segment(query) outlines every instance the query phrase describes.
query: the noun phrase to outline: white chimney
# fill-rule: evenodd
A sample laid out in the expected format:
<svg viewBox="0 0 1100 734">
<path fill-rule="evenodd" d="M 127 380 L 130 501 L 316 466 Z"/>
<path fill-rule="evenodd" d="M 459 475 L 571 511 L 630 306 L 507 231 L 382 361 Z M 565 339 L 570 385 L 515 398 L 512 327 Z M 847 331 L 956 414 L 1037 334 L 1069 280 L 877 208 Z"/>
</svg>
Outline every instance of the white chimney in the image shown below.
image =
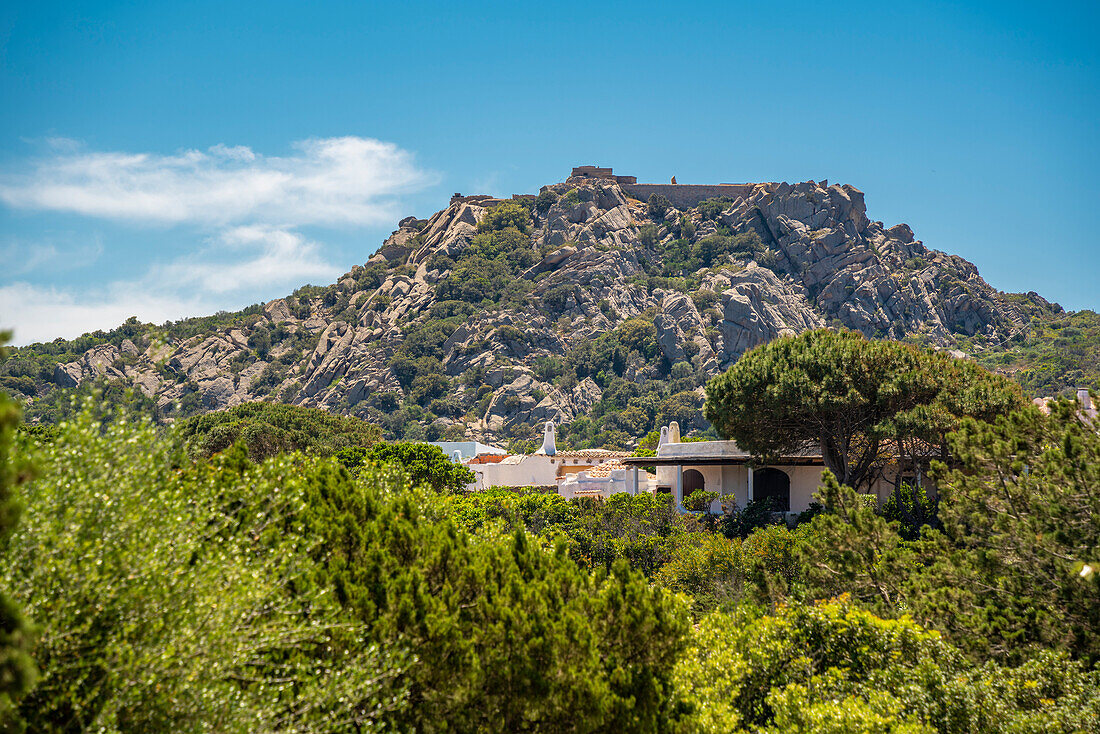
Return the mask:
<svg viewBox="0 0 1100 734">
<path fill-rule="evenodd" d="M 456 449 L 453 453 L 452 461 L 457 464 L 462 464 L 462 456 L 461 451 Z"/>
<path fill-rule="evenodd" d="M 1077 393 L 1077 399 L 1080 403 L 1083 410 L 1088 411 L 1092 409 L 1092 403 L 1090 394 L 1088 388 L 1078 388 Z"/>
<path fill-rule="evenodd" d="M 669 425 L 669 434 L 668 443 L 680 443 L 680 428 L 678 422 L 672 421 Z"/>
<path fill-rule="evenodd" d="M 668 426 L 662 426 L 660 431 L 660 435 L 659 442 L 657 448 L 659 449 L 669 441 L 669 431 Z"/>
<path fill-rule="evenodd" d="M 551 456 L 556 455 L 555 432 L 555 425 L 553 421 L 547 421 L 544 425 L 544 439 L 542 447 L 539 453 Z"/>
</svg>

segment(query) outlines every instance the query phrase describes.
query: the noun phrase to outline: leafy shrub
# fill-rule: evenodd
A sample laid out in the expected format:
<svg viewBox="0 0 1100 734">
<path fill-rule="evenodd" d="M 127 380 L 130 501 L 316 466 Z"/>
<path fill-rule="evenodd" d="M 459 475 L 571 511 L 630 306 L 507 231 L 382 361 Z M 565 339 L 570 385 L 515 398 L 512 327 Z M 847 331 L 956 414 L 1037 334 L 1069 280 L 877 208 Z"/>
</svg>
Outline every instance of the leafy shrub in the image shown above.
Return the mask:
<svg viewBox="0 0 1100 734">
<path fill-rule="evenodd" d="M 405 662 L 398 646 L 384 653 L 360 639 L 365 627 L 344 614 L 331 593 L 310 583 L 319 537 L 283 532 L 279 524 L 303 510 L 308 487 L 327 484 L 332 467 L 284 457 L 254 467 L 240 451 L 229 452 L 204 465 L 188 466 L 151 424 L 118 420 L 104 427 L 88 410 L 63 426 L 52 441 L 31 448 L 42 471 L 27 494 L 29 508 L 0 565 L 0 579 L 25 605 L 40 627 L 35 653 L 44 674 L 35 689 L 20 702 L 17 721 L 31 731 L 53 731 L 65 721 L 96 730 L 184 731 L 315 730 L 353 721 L 364 726 L 402 706 L 405 696 L 395 679 Z"/>
<path fill-rule="evenodd" d="M 638 236 L 641 244 L 649 249 L 653 247 L 659 242 L 658 228 L 654 225 L 648 224 L 640 227 Z"/>
<path fill-rule="evenodd" d="M 542 296 L 541 299 L 544 306 L 549 313 L 557 315 L 565 312 L 569 306 L 569 301 L 574 295 L 576 288 L 572 283 L 563 283 L 547 290 Z"/>
<path fill-rule="evenodd" d="M 650 217 L 656 219 L 663 219 L 668 210 L 671 208 L 671 202 L 663 194 L 655 193 L 648 198 L 647 210 Z"/>
<path fill-rule="evenodd" d="M 671 559 L 656 574 L 655 583 L 668 589 L 689 594 L 693 601 L 693 611 L 698 612 L 708 611 L 722 604 L 736 603 L 742 596 L 745 575 L 742 557 L 742 548 L 740 539 L 731 540 L 709 533 L 695 533 L 681 539 Z"/>
<path fill-rule="evenodd" d="M 478 225 L 478 230 L 482 233 L 497 232 L 512 228 L 526 235 L 530 230 L 530 211 L 516 201 L 505 201 L 487 210 Z"/>
<path fill-rule="evenodd" d="M 683 499 L 683 505 L 687 510 L 701 512 L 709 512 L 712 502 L 720 497 L 720 493 L 702 490 L 696 490 Z"/>
<path fill-rule="evenodd" d="M 881 509 L 881 513 L 887 521 L 898 521 L 900 534 L 907 540 L 915 540 L 920 536 L 921 528 L 925 526 L 935 529 L 943 528 L 938 517 L 938 499 L 929 498 L 923 488 L 903 481 L 894 490 Z"/>
<path fill-rule="evenodd" d="M 693 221 L 689 215 L 685 214 L 680 217 L 680 235 L 682 238 L 690 240 L 695 236 L 696 229 Z"/>
<path fill-rule="evenodd" d="M 459 464 L 455 464 L 439 447 L 427 443 L 407 442 L 392 443 L 378 443 L 368 449 L 360 446 L 344 448 L 334 457 L 354 474 L 358 475 L 368 463 L 393 464 L 400 467 L 414 484 L 431 488 L 435 493 L 455 493 L 464 491 L 466 486 L 475 480 L 474 472 Z"/>
<path fill-rule="evenodd" d="M 541 214 L 545 214 L 558 200 L 558 195 L 549 189 L 540 192 L 535 201 L 535 209 Z"/>
<path fill-rule="evenodd" d="M 716 220 L 719 214 L 720 214 L 733 203 L 733 200 L 727 197 L 719 197 L 705 200 L 701 202 L 697 205 L 697 209 L 704 220 Z"/>
<path fill-rule="evenodd" d="M 1092 730 L 1100 719 L 1100 698 L 1097 694 L 1098 676 L 1057 655 L 1044 652 L 1015 669 L 996 665 L 972 666 L 936 633 L 922 628 L 908 618 L 880 619 L 842 598 L 819 603 L 780 606 L 768 615 L 742 608 L 733 614 L 714 613 L 703 619 L 675 674 L 686 710 L 685 729 L 711 732 L 738 731 L 918 732 L 973 733 Z"/>
<path fill-rule="evenodd" d="M 347 446 L 370 446 L 381 438 L 379 427 L 354 418 L 333 415 L 321 409 L 262 402 L 243 403 L 229 409 L 190 418 L 181 422 L 178 434 L 192 454 L 208 457 L 242 440 L 252 461 L 259 461 L 283 452 L 298 451 L 325 456 L 333 454 Z"/>
</svg>

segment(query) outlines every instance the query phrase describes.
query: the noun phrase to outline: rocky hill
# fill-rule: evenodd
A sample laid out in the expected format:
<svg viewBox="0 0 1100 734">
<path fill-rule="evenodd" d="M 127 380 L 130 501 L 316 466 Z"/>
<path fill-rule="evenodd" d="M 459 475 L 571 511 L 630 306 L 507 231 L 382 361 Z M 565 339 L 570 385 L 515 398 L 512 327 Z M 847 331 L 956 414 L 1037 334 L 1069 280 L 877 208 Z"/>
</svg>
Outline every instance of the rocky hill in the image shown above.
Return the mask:
<svg viewBox="0 0 1100 734">
<path fill-rule="evenodd" d="M 289 296 L 239 312 L 157 326 L 129 322 L 116 331 L 16 350 L 0 384 L 28 399 L 28 414 L 46 421 L 57 415 L 63 396 L 95 384 L 132 385 L 162 420 L 257 400 L 275 400 L 359 416 L 380 423 L 390 437 L 470 437 L 494 442 L 529 438 L 542 420 L 559 421 L 567 444 L 626 444 L 671 418 L 705 431 L 698 412 L 703 384 L 748 349 L 785 332 L 840 325 L 873 337 L 905 339 L 978 354 L 1027 340 L 1036 320 L 1055 318 L 1062 310 L 1033 294 L 1012 297 L 992 289 L 967 260 L 925 247 L 905 223 L 890 227 L 868 218 L 863 193 L 850 185 L 766 183 L 736 187 L 738 196 L 672 203 L 660 193 L 641 201 L 614 178 L 576 177 L 515 200 L 460 196 L 426 220 L 407 217 L 374 255 L 328 287 L 306 286 Z"/>
</svg>

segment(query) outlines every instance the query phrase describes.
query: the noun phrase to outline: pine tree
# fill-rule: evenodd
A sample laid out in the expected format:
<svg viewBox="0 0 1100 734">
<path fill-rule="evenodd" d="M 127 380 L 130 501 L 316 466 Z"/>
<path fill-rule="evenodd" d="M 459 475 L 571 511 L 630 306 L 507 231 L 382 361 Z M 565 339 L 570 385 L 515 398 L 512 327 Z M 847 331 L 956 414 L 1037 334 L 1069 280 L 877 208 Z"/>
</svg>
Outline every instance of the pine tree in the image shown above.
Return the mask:
<svg viewBox="0 0 1100 734">
<path fill-rule="evenodd" d="M 868 340 L 857 332 L 822 329 L 774 340 L 745 353 L 728 371 L 707 383 L 704 413 L 720 433 L 760 458 L 768 459 L 805 450 L 821 450 L 825 464 L 841 483 L 861 490 L 871 483 L 886 462 L 909 469 L 915 461 L 926 462 L 931 458 L 946 459 L 945 435 L 956 427 L 962 415 L 990 420 L 1023 404 L 1019 386 L 967 362 L 898 342 Z"/>
</svg>

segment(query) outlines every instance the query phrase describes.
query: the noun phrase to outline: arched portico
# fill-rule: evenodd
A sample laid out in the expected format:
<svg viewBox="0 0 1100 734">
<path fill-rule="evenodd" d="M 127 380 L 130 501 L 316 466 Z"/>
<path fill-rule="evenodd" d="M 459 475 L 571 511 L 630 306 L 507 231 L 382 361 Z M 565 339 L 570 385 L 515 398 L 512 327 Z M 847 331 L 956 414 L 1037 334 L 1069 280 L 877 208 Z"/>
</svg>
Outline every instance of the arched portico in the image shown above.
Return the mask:
<svg viewBox="0 0 1100 734">
<path fill-rule="evenodd" d="M 696 491 L 705 489 L 705 480 L 703 474 L 699 471 L 695 469 L 685 469 L 683 472 L 683 497 L 689 496 Z"/>
<path fill-rule="evenodd" d="M 772 509 L 785 512 L 790 511 L 790 477 L 786 472 L 772 467 L 768 467 L 754 470 L 752 478 L 753 488 L 753 498 L 757 501 L 772 500 Z"/>
</svg>

